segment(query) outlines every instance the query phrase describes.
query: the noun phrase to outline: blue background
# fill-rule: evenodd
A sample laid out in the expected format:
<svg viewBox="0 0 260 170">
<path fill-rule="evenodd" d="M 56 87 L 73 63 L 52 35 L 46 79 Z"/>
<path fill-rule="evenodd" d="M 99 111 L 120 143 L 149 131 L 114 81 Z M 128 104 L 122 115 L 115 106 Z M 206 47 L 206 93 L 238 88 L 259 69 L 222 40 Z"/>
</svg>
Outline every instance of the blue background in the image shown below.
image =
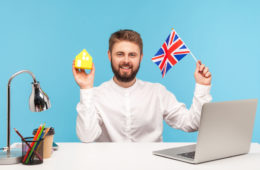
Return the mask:
<svg viewBox="0 0 260 170">
<path fill-rule="evenodd" d="M 48 126 L 53 126 L 56 132 L 55 141 L 60 142 L 74 142 L 78 141 L 75 130 L 77 113 L 75 109 L 79 99 L 79 89 L 74 80 L 71 70 L 72 60 L 85 47 L 93 57 L 96 66 L 95 87 L 112 78 L 112 73 L 107 55 L 108 41 L 110 34 L 120 29 L 133 29 L 140 33 L 143 39 L 144 47 L 144 58 L 137 78 L 147 81 L 159 82 L 176 95 L 177 99 L 190 107 L 193 95 L 195 82 L 194 77 L 195 63 L 191 55 L 186 56 L 182 61 L 171 69 L 163 80 L 161 77 L 161 73 L 151 59 L 163 43 L 173 27 L 191 50 L 195 56 L 208 66 L 213 76 L 211 93 L 214 101 L 221 101 L 252 98 L 260 98 L 260 54 L 259 50 L 260 28 L 260 4 L 258 0 L 236 1 L 221 0 L 215 1 L 188 0 L 182 1 L 173 0 L 163 1 L 142 1 L 138 0 L 124 1 L 120 0 L 100 1 L 56 1 L 50 0 L 38 1 L 16 0 L 18 1 L 7 0 L 0 2 L 0 130 L 0 146 L 6 146 L 6 93 L 8 79 L 15 72 L 24 69 L 31 70 L 36 76 L 37 80 L 41 82 L 42 89 L 50 96 L 52 108 L 42 113 L 33 113 L 29 111 L 28 100 L 31 90 L 31 77 L 25 74 L 17 77 L 12 81 L 11 112 L 11 128 L 15 127 L 25 136 L 31 136 L 31 131 L 41 123 L 46 122 Z M 196 141 L 197 133 L 187 133 L 173 129 L 165 125 L 163 136 L 165 142 Z M 252 142 L 260 142 L 260 117 L 258 108 Z M 12 128 L 11 143 L 20 141 Z"/>
</svg>

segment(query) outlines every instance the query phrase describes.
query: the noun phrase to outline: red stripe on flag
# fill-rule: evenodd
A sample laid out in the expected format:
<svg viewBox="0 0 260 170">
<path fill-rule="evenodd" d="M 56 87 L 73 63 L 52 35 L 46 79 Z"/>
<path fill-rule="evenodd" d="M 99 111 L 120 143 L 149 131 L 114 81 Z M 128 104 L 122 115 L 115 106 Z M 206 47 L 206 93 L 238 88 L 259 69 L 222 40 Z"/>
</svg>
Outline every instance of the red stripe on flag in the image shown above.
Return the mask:
<svg viewBox="0 0 260 170">
<path fill-rule="evenodd" d="M 164 77 L 166 73 L 166 62 L 164 68 L 163 72 L 162 77 Z"/>
<path fill-rule="evenodd" d="M 174 54 L 186 54 L 191 52 L 189 51 L 183 51 L 179 52 L 174 52 Z"/>
<path fill-rule="evenodd" d="M 163 47 L 163 48 L 166 53 L 165 57 L 164 58 L 159 67 L 161 71 L 164 65 L 165 65 L 166 59 L 170 60 L 169 61 L 172 65 L 172 66 L 176 64 L 177 62 L 169 52 L 169 50 L 167 48 L 166 44 L 164 43 L 162 47 Z M 179 45 L 180 47 L 179 43 L 178 42 L 180 41 L 175 42 L 178 43 L 177 45 Z M 177 46 L 175 47 L 179 48 Z M 181 42 L 182 44 L 182 41 Z"/>
<path fill-rule="evenodd" d="M 172 44 L 174 36 L 175 36 L 175 31 L 172 31 L 174 32 L 170 35 L 172 35 L 170 40 L 170 44 Z"/>
<path fill-rule="evenodd" d="M 174 59 L 176 58 L 172 58 L 174 57 L 170 55 L 169 54 L 168 59 L 172 65 L 172 66 L 176 64 L 178 62 Z"/>
<path fill-rule="evenodd" d="M 180 39 L 175 43 L 168 49 L 168 53 L 170 54 L 182 45 L 183 43 L 181 39 Z"/>
<path fill-rule="evenodd" d="M 160 69 L 161 71 L 166 61 L 167 57 L 167 50 L 168 52 L 167 47 L 165 42 L 162 46 L 165 53 L 165 54 L 164 58 L 159 67 Z"/>
<path fill-rule="evenodd" d="M 162 70 L 165 64 L 167 57 L 168 56 L 165 56 L 159 67 L 160 69 L 161 70 Z"/>
<path fill-rule="evenodd" d="M 158 56 L 152 58 L 152 60 L 157 60 L 155 59 L 161 58 L 165 56 L 163 53 L 162 55 Z"/>
</svg>

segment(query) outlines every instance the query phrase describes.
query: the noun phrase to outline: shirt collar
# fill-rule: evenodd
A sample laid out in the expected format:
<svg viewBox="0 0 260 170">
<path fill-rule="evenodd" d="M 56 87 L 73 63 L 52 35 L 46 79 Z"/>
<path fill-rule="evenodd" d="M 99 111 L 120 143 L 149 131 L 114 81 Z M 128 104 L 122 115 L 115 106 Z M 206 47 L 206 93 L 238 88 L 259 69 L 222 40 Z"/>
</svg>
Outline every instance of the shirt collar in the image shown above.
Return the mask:
<svg viewBox="0 0 260 170">
<path fill-rule="evenodd" d="M 136 78 L 136 79 L 135 83 L 131 86 L 127 88 L 122 87 L 117 84 L 113 79 L 113 77 L 110 81 L 114 89 L 115 89 L 119 92 L 125 93 L 129 93 L 133 91 L 138 85 L 139 83 L 139 79 Z"/>
</svg>

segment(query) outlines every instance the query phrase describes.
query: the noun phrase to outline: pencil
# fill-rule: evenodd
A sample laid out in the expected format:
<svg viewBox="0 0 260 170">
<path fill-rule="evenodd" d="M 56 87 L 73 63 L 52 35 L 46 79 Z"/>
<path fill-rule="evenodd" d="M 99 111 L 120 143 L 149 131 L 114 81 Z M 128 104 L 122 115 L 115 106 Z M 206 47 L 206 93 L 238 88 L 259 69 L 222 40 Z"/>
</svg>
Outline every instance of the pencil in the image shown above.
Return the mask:
<svg viewBox="0 0 260 170">
<path fill-rule="evenodd" d="M 33 152 L 33 150 L 34 150 L 36 145 L 38 141 L 42 134 L 43 130 L 45 126 L 45 122 L 41 129 L 37 137 L 36 136 L 36 140 L 37 142 L 36 143 L 34 142 L 32 149 L 31 149 L 29 154 L 25 162 L 27 164 Z"/>
<path fill-rule="evenodd" d="M 38 129 L 33 139 L 34 142 L 36 140 L 39 133 L 41 129 L 42 125 L 43 124 L 41 124 Z M 26 158 L 27 160 L 28 155 L 31 150 L 31 149 L 28 149 L 28 150 L 25 156 L 24 157 L 23 161 L 21 162 L 25 162 Z M 33 141 L 30 146 L 31 146 L 31 148 L 33 147 L 34 143 Z"/>
<path fill-rule="evenodd" d="M 48 133 L 50 129 L 50 128 L 51 127 L 47 128 L 45 133 L 43 137 L 44 139 L 45 137 Z"/>
<path fill-rule="evenodd" d="M 48 133 L 50 129 L 50 128 L 51 127 L 47 128 L 42 138 L 44 139 L 45 137 Z M 41 142 L 37 145 L 39 146 L 36 146 L 36 150 L 37 152 L 40 147 L 42 143 L 42 141 L 39 141 Z"/>
<path fill-rule="evenodd" d="M 26 145 L 31 149 L 32 149 L 30 145 L 19 132 L 16 128 L 14 128 L 15 132 L 19 135 L 23 142 L 25 142 Z M 42 161 L 42 159 L 41 155 L 38 155 L 40 154 L 36 151 L 34 151 L 34 152 L 38 158 Z"/>
</svg>

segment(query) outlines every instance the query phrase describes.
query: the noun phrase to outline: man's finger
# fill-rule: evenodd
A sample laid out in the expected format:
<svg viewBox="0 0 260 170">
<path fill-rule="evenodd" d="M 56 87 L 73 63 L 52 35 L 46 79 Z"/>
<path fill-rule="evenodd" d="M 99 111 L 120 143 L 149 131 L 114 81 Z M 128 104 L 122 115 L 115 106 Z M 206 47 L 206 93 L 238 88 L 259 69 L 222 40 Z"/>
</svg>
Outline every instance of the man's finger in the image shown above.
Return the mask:
<svg viewBox="0 0 260 170">
<path fill-rule="evenodd" d="M 209 71 L 208 67 L 205 67 L 203 71 L 203 74 L 206 75 L 206 73 Z"/>
<path fill-rule="evenodd" d="M 199 71 L 204 71 L 202 70 L 206 67 L 204 66 L 206 65 L 202 64 L 201 63 Z"/>
<path fill-rule="evenodd" d="M 92 68 L 90 74 L 94 74 L 95 73 L 95 69 L 94 62 L 92 62 Z"/>
<path fill-rule="evenodd" d="M 75 76 L 77 72 L 74 64 L 75 62 L 75 60 L 73 60 L 72 69 L 73 75 Z"/>
<path fill-rule="evenodd" d="M 201 61 L 199 59 L 196 63 L 196 70 L 194 71 L 199 72 L 200 64 L 201 66 Z"/>
<path fill-rule="evenodd" d="M 85 73 L 86 73 L 85 70 L 86 69 L 80 69 L 80 72 Z"/>
<path fill-rule="evenodd" d="M 208 71 L 205 76 L 207 78 L 209 78 L 211 75 L 210 71 L 209 73 Z"/>
</svg>

